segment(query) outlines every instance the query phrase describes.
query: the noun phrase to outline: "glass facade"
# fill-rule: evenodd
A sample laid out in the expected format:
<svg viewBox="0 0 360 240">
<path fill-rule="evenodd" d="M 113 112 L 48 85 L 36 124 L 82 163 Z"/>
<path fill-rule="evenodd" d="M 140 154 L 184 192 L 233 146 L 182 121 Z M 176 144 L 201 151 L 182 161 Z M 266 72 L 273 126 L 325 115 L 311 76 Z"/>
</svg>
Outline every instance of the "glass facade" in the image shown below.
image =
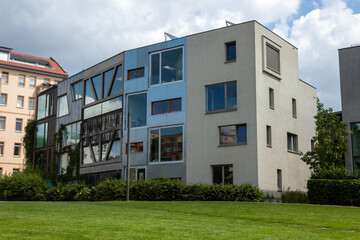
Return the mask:
<svg viewBox="0 0 360 240">
<path fill-rule="evenodd" d="M 104 98 L 108 96 L 108 92 L 111 84 L 112 76 L 113 78 L 114 69 L 111 69 L 107 71 L 104 74 L 104 79 L 103 96 Z"/>
<path fill-rule="evenodd" d="M 93 117 L 110 112 L 116 110 L 122 109 L 122 96 L 116 98 L 114 98 L 105 102 L 100 103 L 84 109 L 84 119 L 92 118 Z"/>
<path fill-rule="evenodd" d="M 73 101 L 77 100 L 82 98 L 82 81 L 79 82 L 72 84 L 71 88 L 72 86 Z"/>
<path fill-rule="evenodd" d="M 181 125 L 177 127 L 167 127 L 156 129 L 150 129 L 150 162 L 158 162 L 181 161 L 183 158 L 183 129 Z"/>
<path fill-rule="evenodd" d="M 77 123 L 70 124 L 66 126 L 63 132 L 63 146 L 73 145 L 78 143 L 80 140 L 81 122 L 75 122 Z"/>
<path fill-rule="evenodd" d="M 115 95 L 121 93 L 122 93 L 122 65 L 121 65 L 117 67 L 116 70 L 115 76 L 111 88 L 110 96 Z"/>
<path fill-rule="evenodd" d="M 69 114 L 68 105 L 67 95 L 65 95 L 58 98 L 58 112 L 57 117 L 59 117 Z"/>
<path fill-rule="evenodd" d="M 36 138 L 36 148 L 39 148 L 45 146 L 47 143 L 48 124 L 49 123 L 43 123 L 45 124 L 41 124 L 37 125 Z"/>
</svg>

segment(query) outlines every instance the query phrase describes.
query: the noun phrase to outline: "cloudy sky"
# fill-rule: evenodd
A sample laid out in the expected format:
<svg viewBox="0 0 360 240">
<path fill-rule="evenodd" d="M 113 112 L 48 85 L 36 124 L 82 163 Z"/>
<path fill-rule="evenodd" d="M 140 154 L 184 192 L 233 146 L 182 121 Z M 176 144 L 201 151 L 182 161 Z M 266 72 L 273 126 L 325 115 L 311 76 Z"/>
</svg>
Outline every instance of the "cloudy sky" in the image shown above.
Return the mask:
<svg viewBox="0 0 360 240">
<path fill-rule="evenodd" d="M 11 1 L 7 0 L 0 0 L 0 46 L 12 47 L 15 51 L 45 57 L 53 57 L 72 75 L 122 51 L 158 42 L 164 41 L 164 30 L 178 37 L 225 26 L 225 19 L 238 23 L 250 20 L 256 20 L 277 33 L 299 48 L 299 58 L 300 78 L 316 87 L 318 96 L 326 107 L 331 107 L 336 111 L 341 109 L 338 57 L 338 49 L 360 43 L 360 0 L 205 0 L 179 0 L 175 1 L 165 0 L 25 0 Z"/>
</svg>

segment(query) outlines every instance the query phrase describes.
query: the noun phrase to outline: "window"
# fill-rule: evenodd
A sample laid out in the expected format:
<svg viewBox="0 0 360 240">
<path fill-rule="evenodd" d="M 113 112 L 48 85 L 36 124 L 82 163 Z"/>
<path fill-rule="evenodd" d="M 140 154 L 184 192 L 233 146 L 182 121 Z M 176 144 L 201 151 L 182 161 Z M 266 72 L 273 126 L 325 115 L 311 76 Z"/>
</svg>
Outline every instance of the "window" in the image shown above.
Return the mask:
<svg viewBox="0 0 360 240">
<path fill-rule="evenodd" d="M 246 144 L 247 142 L 247 128 L 246 124 L 243 124 L 239 125 L 223 126 L 219 127 L 220 133 L 220 146 L 229 145 Z"/>
<path fill-rule="evenodd" d="M 213 183 L 216 184 L 224 184 L 222 185 L 229 184 L 233 184 L 233 165 L 231 164 L 227 165 L 218 165 L 212 166 L 213 172 Z"/>
<path fill-rule="evenodd" d="M 150 162 L 154 163 L 155 162 L 160 162 L 179 161 L 183 160 L 183 129 L 182 125 L 177 127 L 166 127 L 154 129 L 150 129 Z"/>
<path fill-rule="evenodd" d="M 115 110 L 122 109 L 122 96 L 119 97 L 115 98 L 114 98 L 104 102 L 99 103 L 90 107 L 84 109 L 84 119 L 92 118 L 93 117 L 110 112 Z"/>
<path fill-rule="evenodd" d="M 17 99 L 17 107 L 19 108 L 23 108 L 24 102 L 24 97 L 22 96 L 18 96 Z"/>
<path fill-rule="evenodd" d="M 282 189 L 282 173 L 281 169 L 277 169 L 277 185 L 278 191 L 280 191 L 281 193 Z"/>
<path fill-rule="evenodd" d="M 271 126 L 266 126 L 266 142 L 268 147 L 271 147 L 272 145 L 271 129 Z"/>
<path fill-rule="evenodd" d="M 35 98 L 33 97 L 29 97 L 29 103 L 28 108 L 30 109 L 34 109 L 35 103 Z"/>
<path fill-rule="evenodd" d="M 150 57 L 150 85 L 154 85 L 159 84 L 166 83 L 183 80 L 183 47 L 179 47 L 181 48 L 177 48 L 151 54 Z"/>
<path fill-rule="evenodd" d="M 69 114 L 68 107 L 67 95 L 62 95 L 64 96 L 58 97 L 58 117 L 59 117 Z"/>
<path fill-rule="evenodd" d="M 73 145 L 78 143 L 80 140 L 81 122 L 75 122 L 77 123 L 70 124 L 66 126 L 63 132 L 63 146 Z"/>
<path fill-rule="evenodd" d="M 134 180 L 132 181 L 138 180 L 136 181 L 141 180 L 145 180 L 146 169 L 143 167 L 138 167 L 136 168 L 130 168 L 130 180 Z M 125 173 L 126 171 L 126 166 L 125 168 Z"/>
<path fill-rule="evenodd" d="M 141 68 L 140 68 L 129 70 L 128 71 L 127 79 L 129 80 L 139 78 L 144 77 L 144 67 L 143 67 Z"/>
<path fill-rule="evenodd" d="M 72 91 L 73 101 L 77 100 L 82 98 L 82 81 L 75 83 L 71 85 Z"/>
<path fill-rule="evenodd" d="M 19 143 L 15 143 L 14 146 L 14 156 L 16 157 L 20 157 L 20 152 L 21 144 Z"/>
<path fill-rule="evenodd" d="M 315 145 L 315 141 L 313 140 L 311 140 L 311 151 L 314 151 Z"/>
<path fill-rule="evenodd" d="M 19 169 L 18 168 L 14 168 L 13 170 L 13 174 L 15 174 L 19 172 Z"/>
<path fill-rule="evenodd" d="M 45 124 L 41 124 L 37 125 L 36 132 L 36 148 L 39 148 L 44 146 L 47 145 L 48 129 L 48 123 L 43 123 Z"/>
<path fill-rule="evenodd" d="M 206 106 L 206 110 L 207 112 L 218 111 L 236 110 L 237 106 L 237 98 L 236 81 L 232 82 L 224 83 L 219 84 L 206 86 L 206 102 L 207 102 Z"/>
<path fill-rule="evenodd" d="M 280 73 L 280 58 L 279 49 L 273 46 L 268 43 L 266 43 L 266 67 L 271 70 L 275 71 L 276 73 Z"/>
<path fill-rule="evenodd" d="M 143 142 L 133 142 L 135 143 L 131 143 L 130 146 L 130 153 L 139 153 L 143 152 Z M 126 155 L 128 152 L 128 144 L 126 144 Z"/>
<path fill-rule="evenodd" d="M 3 156 L 4 154 L 4 142 L 0 142 L 0 156 Z"/>
<path fill-rule="evenodd" d="M 296 99 L 293 98 L 292 101 L 292 115 L 295 119 L 297 116 L 296 101 Z"/>
<path fill-rule="evenodd" d="M 4 169 L 0 168 L 0 178 L 3 174 L 2 173 L 2 170 Z"/>
<path fill-rule="evenodd" d="M 30 77 L 30 88 L 35 88 L 36 82 L 36 78 L 34 77 Z"/>
<path fill-rule="evenodd" d="M 0 130 L 5 130 L 5 128 L 6 118 L 4 117 L 0 117 Z"/>
<path fill-rule="evenodd" d="M 18 86 L 24 87 L 25 85 L 25 76 L 23 75 L 19 75 L 18 84 Z"/>
<path fill-rule="evenodd" d="M 2 76 L 1 81 L 2 84 L 8 84 L 8 73 L 6 72 L 2 72 Z"/>
<path fill-rule="evenodd" d="M 44 79 L 44 84 L 48 84 L 46 85 L 50 84 L 50 80 L 48 79 Z"/>
<path fill-rule="evenodd" d="M 269 88 L 269 107 L 272 109 L 274 109 L 274 90 L 271 88 Z"/>
<path fill-rule="evenodd" d="M 15 131 L 17 132 L 21 132 L 22 130 L 22 119 L 16 119 L 16 126 Z"/>
<path fill-rule="evenodd" d="M 0 104 L 2 106 L 6 106 L 7 104 L 7 94 L 2 93 L 1 95 Z"/>
<path fill-rule="evenodd" d="M 236 42 L 230 42 L 225 44 L 226 46 L 226 62 L 233 61 L 237 60 L 236 59 Z"/>
<path fill-rule="evenodd" d="M 167 113 L 179 111 L 181 111 L 181 98 L 177 98 L 179 99 L 173 99 L 161 101 L 153 102 L 152 105 L 152 115 Z"/>
<path fill-rule="evenodd" d="M 287 133 L 287 139 L 288 151 L 297 153 L 298 149 L 298 136 L 294 134 L 290 133 Z"/>
<path fill-rule="evenodd" d="M 140 93 L 142 94 L 138 94 L 128 95 L 128 102 L 127 104 L 128 108 L 131 108 L 131 127 L 137 127 L 146 126 L 147 119 L 146 114 L 147 116 L 147 93 Z"/>
</svg>

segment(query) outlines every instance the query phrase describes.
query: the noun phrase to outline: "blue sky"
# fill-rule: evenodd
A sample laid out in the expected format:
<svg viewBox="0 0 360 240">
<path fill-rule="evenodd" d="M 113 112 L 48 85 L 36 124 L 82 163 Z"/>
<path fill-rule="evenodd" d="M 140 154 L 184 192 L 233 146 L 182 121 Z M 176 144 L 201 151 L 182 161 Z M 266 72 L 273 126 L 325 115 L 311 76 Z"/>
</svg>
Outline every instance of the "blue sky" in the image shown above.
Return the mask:
<svg viewBox="0 0 360 240">
<path fill-rule="evenodd" d="M 164 41 L 164 30 L 178 37 L 225 26 L 225 19 L 238 23 L 250 20 L 256 20 L 275 32 L 296 46 L 299 51 L 299 74 L 301 79 L 316 87 L 318 96 L 326 107 L 331 107 L 335 110 L 341 110 L 340 88 L 338 64 L 338 49 L 360 42 L 360 0 L 236 0 L 197 0 L 179 0 L 175 1 L 153 0 L 146 1 L 136 0 L 51 0 L 20 0 L 14 1 L 0 0 L 0 46 L 10 47 L 19 52 L 45 57 L 54 57 L 70 74 L 74 74 L 122 51 L 158 42 Z"/>
</svg>

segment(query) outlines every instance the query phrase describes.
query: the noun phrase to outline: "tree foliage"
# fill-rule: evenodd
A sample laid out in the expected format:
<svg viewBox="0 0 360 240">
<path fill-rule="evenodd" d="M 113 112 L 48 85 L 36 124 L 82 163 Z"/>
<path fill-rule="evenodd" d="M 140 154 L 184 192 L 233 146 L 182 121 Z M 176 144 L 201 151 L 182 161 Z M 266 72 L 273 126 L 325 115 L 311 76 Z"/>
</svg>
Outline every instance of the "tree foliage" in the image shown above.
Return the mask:
<svg viewBox="0 0 360 240">
<path fill-rule="evenodd" d="M 317 98 L 317 113 L 314 117 L 316 122 L 316 134 L 313 138 L 314 144 L 314 149 L 304 154 L 301 153 L 303 161 L 310 166 L 310 168 L 314 173 L 318 173 L 320 169 L 329 169 L 331 166 L 343 168 L 344 166 L 344 162 L 343 157 L 347 150 L 345 136 L 351 133 L 346 130 L 347 125 L 345 122 L 341 122 L 339 117 L 334 114 L 331 108 L 325 109 L 322 103 Z"/>
<path fill-rule="evenodd" d="M 32 120 L 26 125 L 25 130 L 25 134 L 22 140 L 23 141 L 22 143 L 24 148 L 25 154 L 25 166 L 28 167 L 33 167 L 33 161 L 34 145 L 36 129 L 36 121 L 34 120 Z"/>
</svg>

